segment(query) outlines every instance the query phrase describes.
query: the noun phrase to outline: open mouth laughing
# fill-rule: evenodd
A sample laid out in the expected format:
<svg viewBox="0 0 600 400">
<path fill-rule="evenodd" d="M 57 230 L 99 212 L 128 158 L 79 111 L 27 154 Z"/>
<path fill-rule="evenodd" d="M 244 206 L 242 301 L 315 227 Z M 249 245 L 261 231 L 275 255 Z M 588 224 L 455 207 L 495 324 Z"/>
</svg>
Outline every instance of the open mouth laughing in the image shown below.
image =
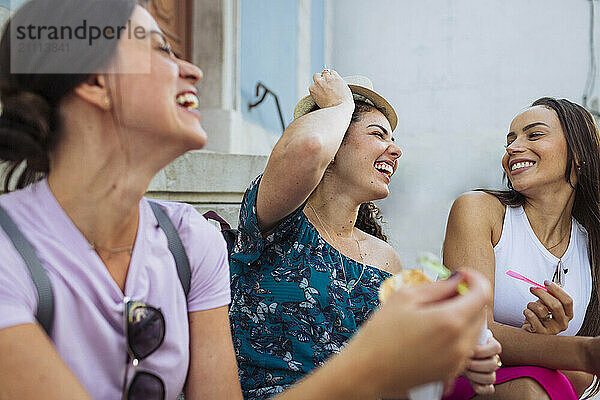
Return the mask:
<svg viewBox="0 0 600 400">
<path fill-rule="evenodd" d="M 392 161 L 379 161 L 374 163 L 374 165 L 375 169 L 386 177 L 388 182 L 388 184 L 391 179 L 392 175 L 393 175 L 395 170 L 394 165 L 395 163 Z"/>
<path fill-rule="evenodd" d="M 193 91 L 186 91 L 177 95 L 176 100 L 177 104 L 182 107 L 188 110 L 196 110 L 199 105 L 199 100 L 197 94 Z"/>
<path fill-rule="evenodd" d="M 517 160 L 512 160 L 509 164 L 509 168 L 511 175 L 517 174 L 525 171 L 535 165 L 535 161 L 520 159 L 515 159 Z"/>
</svg>

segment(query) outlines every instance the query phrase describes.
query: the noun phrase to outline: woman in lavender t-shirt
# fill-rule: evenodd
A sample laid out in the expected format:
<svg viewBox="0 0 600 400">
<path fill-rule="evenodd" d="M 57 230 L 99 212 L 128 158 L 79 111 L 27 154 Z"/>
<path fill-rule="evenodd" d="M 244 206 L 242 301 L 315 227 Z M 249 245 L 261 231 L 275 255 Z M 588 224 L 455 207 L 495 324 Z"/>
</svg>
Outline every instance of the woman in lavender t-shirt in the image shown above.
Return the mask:
<svg viewBox="0 0 600 400">
<path fill-rule="evenodd" d="M 0 82 L 3 111 L 0 134 L 1 156 L 14 166 L 26 159 L 27 167 L 12 174 L 18 190 L 0 197 L 0 203 L 32 244 L 49 277 L 54 293 L 55 316 L 50 335 L 54 348 L 35 321 L 38 300 L 35 288 L 23 261 L 4 231 L 0 230 L 0 345 L 3 398 L 80 398 L 117 399 L 127 392 L 130 398 L 154 398 L 153 383 L 142 390 L 133 389 L 135 374 L 145 372 L 140 379 L 158 379 L 158 398 L 174 399 L 180 394 L 189 372 L 188 397 L 234 398 L 240 394 L 227 314 L 230 297 L 227 252 L 221 234 L 190 206 L 168 202 L 158 202 L 176 228 L 189 258 L 192 279 L 188 297 L 184 294 L 164 232 L 160 228 L 147 200 L 143 196 L 153 176 L 165 165 L 188 150 L 203 148 L 207 136 L 201 127 L 195 83 L 202 78 L 202 70 L 174 56 L 163 34 L 148 12 L 133 1 L 45 0 L 27 3 L 11 20 L 14 37 L 7 30 L 0 45 L 0 71 L 9 71 L 10 49 L 23 51 L 13 54 L 13 73 L 16 67 L 31 68 L 35 74 L 1 74 Z M 129 359 L 123 312 L 126 298 L 160 309 L 164 322 L 164 340 L 149 345 L 158 347 L 136 365 Z M 46 26 L 90 27 L 109 27 L 98 40 L 67 40 L 62 51 L 44 51 L 28 44 L 42 43 L 47 31 L 35 29 L 38 20 Z M 19 385 L 9 379 L 6 370 L 21 371 Z M 144 322 L 148 307 L 132 315 Z M 145 347 L 144 336 L 131 339 Z M 116 41 L 117 26 L 126 26 Z M 161 324 L 158 316 L 149 322 Z"/>
</svg>

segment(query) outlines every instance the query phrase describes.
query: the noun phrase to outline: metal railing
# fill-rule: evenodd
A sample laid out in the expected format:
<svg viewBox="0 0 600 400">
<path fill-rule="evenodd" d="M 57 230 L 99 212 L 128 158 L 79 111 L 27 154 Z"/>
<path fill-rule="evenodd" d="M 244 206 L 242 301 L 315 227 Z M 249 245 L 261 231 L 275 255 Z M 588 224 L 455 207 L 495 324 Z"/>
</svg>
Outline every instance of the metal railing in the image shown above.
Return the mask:
<svg viewBox="0 0 600 400">
<path fill-rule="evenodd" d="M 256 97 L 260 97 L 255 103 L 249 102 L 248 105 L 248 109 L 249 111 L 253 108 L 261 104 L 266 98 L 267 94 L 271 94 L 274 97 L 282 129 L 282 134 L 285 129 L 285 124 L 282 113 L 278 97 L 275 93 L 268 88 L 261 82 L 259 81 L 256 86 Z M 262 95 L 260 95 L 260 90 L 263 89 Z"/>
</svg>

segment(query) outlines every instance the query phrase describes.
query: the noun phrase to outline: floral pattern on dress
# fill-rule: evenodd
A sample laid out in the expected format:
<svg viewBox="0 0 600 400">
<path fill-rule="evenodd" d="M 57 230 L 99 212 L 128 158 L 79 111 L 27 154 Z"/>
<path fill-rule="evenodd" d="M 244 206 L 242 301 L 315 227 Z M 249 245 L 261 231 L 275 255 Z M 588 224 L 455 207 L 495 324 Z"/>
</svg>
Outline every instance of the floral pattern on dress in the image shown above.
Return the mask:
<svg viewBox="0 0 600 400">
<path fill-rule="evenodd" d="M 361 277 L 362 264 L 342 255 L 324 240 L 303 213 L 304 205 L 282 220 L 276 229 L 265 238 L 259 230 L 256 214 L 256 198 L 261 177 L 260 175 L 251 184 L 244 196 L 240 213 L 238 237 L 230 259 L 232 302 L 230 308 L 231 327 L 244 397 L 248 399 L 264 399 L 281 392 L 307 373 L 325 362 L 330 356 L 341 351 L 353 334 L 379 305 L 377 288 L 390 274 L 375 267 L 365 266 Z M 347 288 L 354 288 L 349 294 Z"/>
</svg>

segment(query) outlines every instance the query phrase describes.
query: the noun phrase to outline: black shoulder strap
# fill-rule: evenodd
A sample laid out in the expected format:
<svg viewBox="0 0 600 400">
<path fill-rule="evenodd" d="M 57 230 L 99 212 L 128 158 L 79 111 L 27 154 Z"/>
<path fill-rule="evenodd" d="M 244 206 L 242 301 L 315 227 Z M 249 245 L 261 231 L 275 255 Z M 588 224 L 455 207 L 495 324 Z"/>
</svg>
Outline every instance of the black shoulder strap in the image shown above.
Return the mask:
<svg viewBox="0 0 600 400">
<path fill-rule="evenodd" d="M 38 296 L 38 306 L 36 318 L 46 333 L 50 336 L 54 314 L 54 298 L 51 283 L 33 247 L 4 209 L 0 205 L 0 225 L 6 233 L 16 249 L 20 254 L 29 270 L 32 280 L 36 288 Z M 187 255 L 178 234 L 169 218 L 157 203 L 149 202 L 161 228 L 166 234 L 168 241 L 168 246 L 175 259 L 178 275 L 187 298 L 191 282 L 191 272 Z"/>
<path fill-rule="evenodd" d="M 38 306 L 36 318 L 47 334 L 50 336 L 53 322 L 54 312 L 54 298 L 51 284 L 49 278 L 40 261 L 33 247 L 19 229 L 12 219 L 4 209 L 0 206 L 0 225 L 6 233 L 16 249 L 20 254 L 29 270 L 33 282 L 36 288 L 38 296 Z"/>
<path fill-rule="evenodd" d="M 170 219 L 163 210 L 156 202 L 151 201 L 149 202 L 160 227 L 165 233 L 167 237 L 169 250 L 170 250 L 176 262 L 177 272 L 186 297 L 189 293 L 191 282 L 191 271 L 187 255 L 180 238 Z"/>
</svg>

